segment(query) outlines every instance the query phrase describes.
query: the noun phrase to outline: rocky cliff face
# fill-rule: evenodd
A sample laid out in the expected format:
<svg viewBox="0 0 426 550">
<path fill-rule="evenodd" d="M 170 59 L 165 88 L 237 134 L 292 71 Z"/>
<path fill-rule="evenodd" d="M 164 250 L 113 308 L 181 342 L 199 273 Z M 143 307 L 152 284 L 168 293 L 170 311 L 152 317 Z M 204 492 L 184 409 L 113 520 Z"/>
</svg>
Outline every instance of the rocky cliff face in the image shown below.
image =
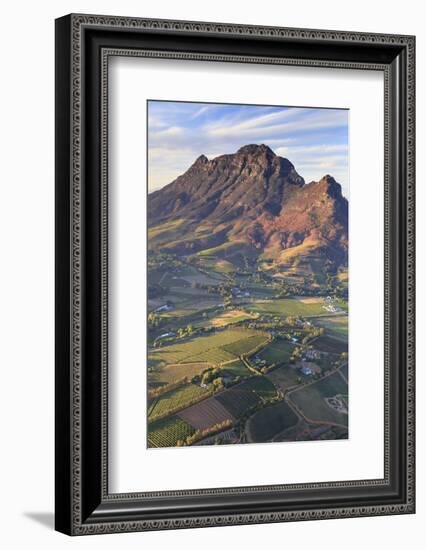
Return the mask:
<svg viewBox="0 0 426 550">
<path fill-rule="evenodd" d="M 151 242 L 153 247 L 161 246 L 180 254 L 196 252 L 227 243 L 237 242 L 242 243 L 266 257 L 277 258 L 283 255 L 283 262 L 290 256 L 285 251 L 293 250 L 291 257 L 306 250 L 340 264 L 347 262 L 348 232 L 348 203 L 342 194 L 340 185 L 328 174 L 319 181 L 306 184 L 290 161 L 277 155 L 267 145 L 252 145 L 243 146 L 234 154 L 223 155 L 211 160 L 203 155 L 182 175 L 165 187 L 148 196 L 148 225 L 152 227 L 167 223 L 179 223 L 179 231 L 174 235 L 162 232 L 167 238 Z M 207 229 L 200 234 L 200 225 Z M 190 237 L 196 235 L 196 240 Z"/>
<path fill-rule="evenodd" d="M 236 219 L 242 215 L 248 215 L 255 217 L 264 211 L 277 215 L 285 199 L 286 191 L 292 187 L 303 187 L 304 181 L 296 172 L 291 162 L 274 154 L 270 148 L 264 145 L 246 145 L 233 154 L 223 155 L 209 161 L 204 155 L 200 156 L 186 172 L 169 185 L 149 196 L 149 209 L 151 221 L 160 221 L 164 219 L 183 218 L 198 220 L 209 219 L 221 223 Z"/>
</svg>

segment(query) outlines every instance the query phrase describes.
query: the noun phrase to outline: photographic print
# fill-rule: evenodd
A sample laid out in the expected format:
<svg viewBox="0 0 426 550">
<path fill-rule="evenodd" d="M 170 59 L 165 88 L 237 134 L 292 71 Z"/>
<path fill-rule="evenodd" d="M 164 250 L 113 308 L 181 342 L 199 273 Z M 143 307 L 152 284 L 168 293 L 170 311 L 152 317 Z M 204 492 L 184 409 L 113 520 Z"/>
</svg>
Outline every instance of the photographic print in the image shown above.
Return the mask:
<svg viewBox="0 0 426 550">
<path fill-rule="evenodd" d="M 147 303 L 147 446 L 151 448 L 347 439 L 349 402 L 348 378 L 348 261 L 349 253 L 348 212 L 349 188 L 348 109 L 208 103 L 148 100 L 147 109 L 148 202 Z"/>
</svg>

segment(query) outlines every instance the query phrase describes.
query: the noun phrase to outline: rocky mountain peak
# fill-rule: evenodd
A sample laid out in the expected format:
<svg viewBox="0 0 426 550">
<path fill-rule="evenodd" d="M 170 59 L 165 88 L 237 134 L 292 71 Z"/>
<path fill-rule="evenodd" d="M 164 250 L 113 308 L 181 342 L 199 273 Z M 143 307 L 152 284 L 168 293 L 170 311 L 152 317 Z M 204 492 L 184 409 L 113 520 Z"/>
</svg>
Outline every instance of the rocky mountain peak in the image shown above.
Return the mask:
<svg viewBox="0 0 426 550">
<path fill-rule="evenodd" d="M 276 154 L 265 144 L 249 144 L 240 148 L 236 153 L 222 155 L 209 161 L 205 155 L 200 155 L 187 171 L 168 185 L 148 196 L 149 222 L 150 226 L 176 221 L 183 222 L 188 228 L 211 227 L 213 237 L 179 242 L 175 245 L 169 245 L 171 250 L 177 250 L 181 253 L 200 250 L 227 242 L 244 242 L 259 253 L 263 250 L 271 254 L 306 242 L 315 243 L 323 252 L 328 249 L 327 255 L 344 262 L 347 256 L 347 229 L 348 203 L 342 192 L 340 184 L 330 175 L 326 175 L 317 182 L 306 184 L 290 161 Z"/>
<path fill-rule="evenodd" d="M 264 155 L 271 157 L 275 157 L 276 156 L 270 147 L 264 144 L 248 144 L 238 149 L 236 154 L 239 155 L 249 156 Z"/>
<path fill-rule="evenodd" d="M 205 165 L 206 164 L 209 162 L 208 158 L 203 154 L 199 156 L 194 163 L 193 166 Z"/>
</svg>

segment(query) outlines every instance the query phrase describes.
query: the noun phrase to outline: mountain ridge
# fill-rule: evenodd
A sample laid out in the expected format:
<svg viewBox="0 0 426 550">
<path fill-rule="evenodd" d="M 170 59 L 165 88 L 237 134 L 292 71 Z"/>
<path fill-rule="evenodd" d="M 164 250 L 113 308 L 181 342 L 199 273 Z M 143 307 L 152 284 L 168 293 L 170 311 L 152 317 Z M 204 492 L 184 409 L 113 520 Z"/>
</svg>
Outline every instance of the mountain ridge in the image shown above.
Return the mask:
<svg viewBox="0 0 426 550">
<path fill-rule="evenodd" d="M 150 250 L 160 249 L 173 253 L 188 255 L 239 242 L 247 254 L 286 262 L 286 251 L 303 245 L 310 255 L 331 262 L 335 268 L 347 264 L 348 246 L 348 200 L 343 196 L 340 184 L 329 173 L 317 182 L 306 183 L 289 160 L 276 154 L 267 145 L 248 144 L 239 148 L 236 153 L 221 155 L 210 160 L 204 155 L 200 155 L 186 172 L 164 187 L 148 195 L 148 227 L 153 228 L 172 224 L 179 225 L 179 232 L 162 231 L 149 241 Z"/>
</svg>

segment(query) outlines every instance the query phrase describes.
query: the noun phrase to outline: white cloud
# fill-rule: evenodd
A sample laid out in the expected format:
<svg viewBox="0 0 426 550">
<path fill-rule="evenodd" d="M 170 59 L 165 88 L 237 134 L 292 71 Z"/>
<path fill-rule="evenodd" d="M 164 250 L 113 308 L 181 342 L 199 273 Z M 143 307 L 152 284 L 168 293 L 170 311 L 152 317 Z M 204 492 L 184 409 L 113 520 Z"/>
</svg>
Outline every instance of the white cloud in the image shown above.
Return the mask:
<svg viewBox="0 0 426 550">
<path fill-rule="evenodd" d="M 348 111 L 342 110 L 299 108 L 275 109 L 238 106 L 221 110 L 217 104 L 201 104 L 191 111 L 183 104 L 173 104 L 165 103 L 158 106 L 154 114 L 149 115 L 149 190 L 159 188 L 169 183 L 186 171 L 199 155 L 204 154 L 210 159 L 223 154 L 233 153 L 240 147 L 249 143 L 266 143 L 279 155 L 287 158 L 294 164 L 296 169 L 307 182 L 318 179 L 329 173 L 347 189 L 348 146 L 344 143 L 348 120 Z"/>
<path fill-rule="evenodd" d="M 237 124 L 225 125 L 222 120 L 220 125 L 215 124 L 206 127 L 205 131 L 216 138 L 221 137 L 228 137 L 232 136 L 237 137 L 250 136 L 262 139 L 279 134 L 308 132 L 314 130 L 321 130 L 338 127 L 342 127 L 347 125 L 347 111 L 339 110 L 325 110 L 295 109 L 296 113 L 289 111 L 285 111 L 282 113 L 272 113 L 268 115 L 264 115 L 247 120 Z M 272 120 L 274 122 L 280 122 L 277 124 L 270 124 Z M 290 115 L 284 117 L 288 112 Z M 299 117 L 295 116 L 299 113 Z"/>
<path fill-rule="evenodd" d="M 193 119 L 197 118 L 211 109 L 211 105 L 207 105 L 202 107 L 191 116 L 191 119 Z"/>
</svg>

